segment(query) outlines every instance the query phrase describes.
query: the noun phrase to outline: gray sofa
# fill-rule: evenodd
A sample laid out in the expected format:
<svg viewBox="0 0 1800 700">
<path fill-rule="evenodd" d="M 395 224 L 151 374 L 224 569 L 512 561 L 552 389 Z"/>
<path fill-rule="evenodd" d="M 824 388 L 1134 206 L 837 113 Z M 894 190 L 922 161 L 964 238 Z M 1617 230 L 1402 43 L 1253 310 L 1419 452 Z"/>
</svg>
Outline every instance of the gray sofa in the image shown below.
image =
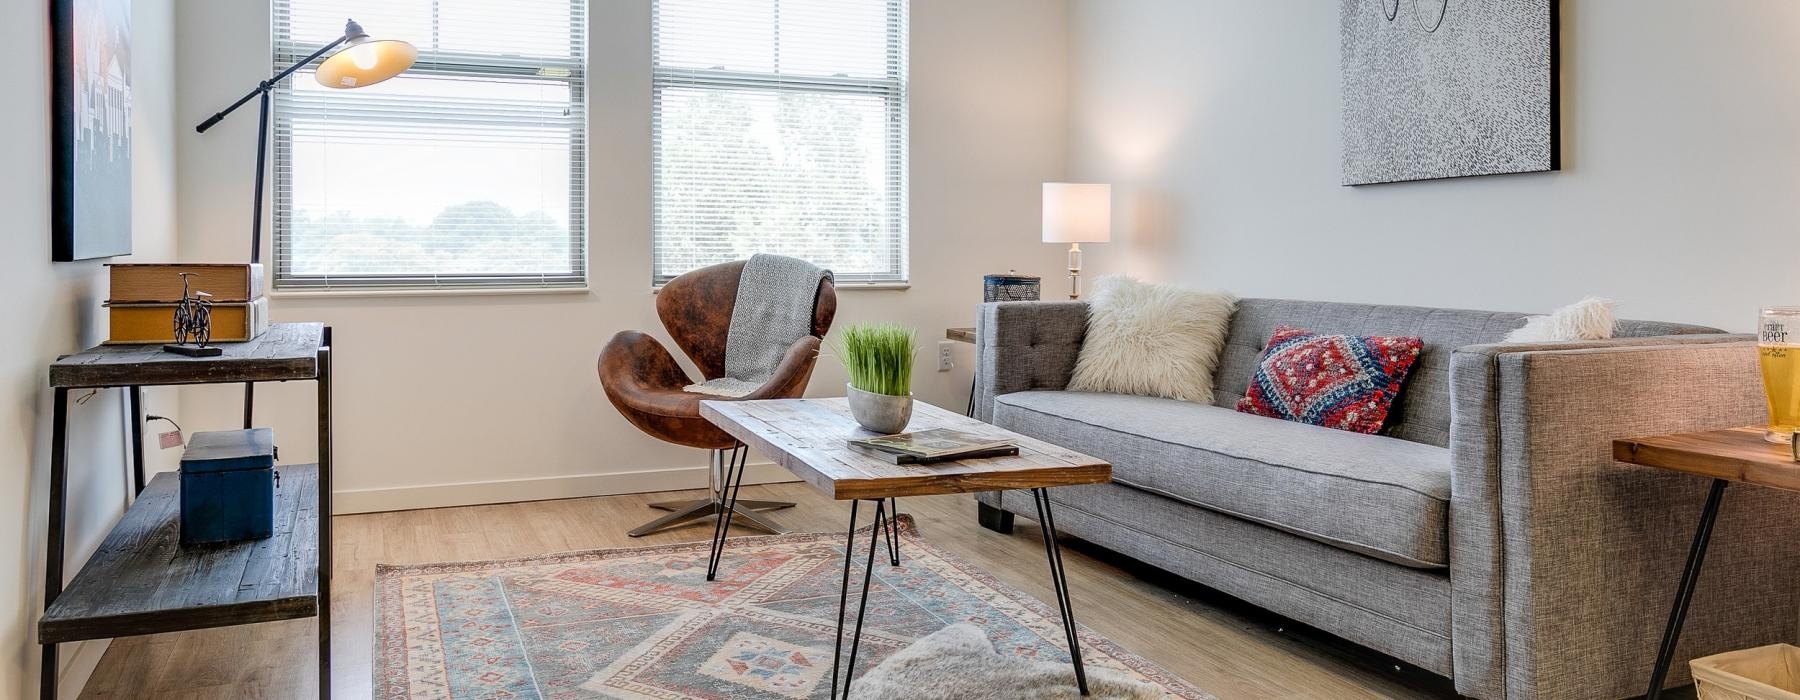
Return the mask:
<svg viewBox="0 0 1800 700">
<path fill-rule="evenodd" d="M 1453 679 L 1458 692 L 1480 698 L 1593 698 L 1641 695 L 1708 485 L 1701 479 L 1611 461 L 1612 438 L 1758 424 L 1765 416 L 1753 338 L 1685 325 L 1627 321 L 1611 341 L 1503 345 L 1499 339 L 1525 321 L 1522 314 L 1248 298 L 1240 303 L 1216 377 L 1215 405 L 1131 396 L 1063 391 L 1085 334 L 1085 302 L 988 303 L 979 309 L 977 415 L 997 425 L 1106 459 L 1115 464 L 1113 484 L 1052 489 L 1060 530 Z M 1689 657 L 1793 638 L 1800 615 L 1800 497 L 1771 489 L 1739 487 L 1728 492 L 1669 684 L 1686 683 Z M 1236 413 L 1232 407 L 1247 387 L 1266 341 L 1278 323 L 1329 333 L 1417 335 L 1426 343 L 1382 436 L 1363 435 Z M 1008 532 L 1014 513 L 1035 514 L 1029 493 L 981 494 L 981 523 Z"/>
</svg>

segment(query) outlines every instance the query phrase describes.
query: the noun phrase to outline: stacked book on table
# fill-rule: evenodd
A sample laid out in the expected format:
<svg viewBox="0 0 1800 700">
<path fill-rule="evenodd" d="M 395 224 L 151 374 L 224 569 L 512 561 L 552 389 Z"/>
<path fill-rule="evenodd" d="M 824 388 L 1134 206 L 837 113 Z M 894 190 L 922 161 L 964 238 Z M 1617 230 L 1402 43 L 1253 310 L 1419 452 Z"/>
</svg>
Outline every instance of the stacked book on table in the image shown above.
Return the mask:
<svg viewBox="0 0 1800 700">
<path fill-rule="evenodd" d="M 110 295 L 106 303 L 110 322 L 109 344 L 149 344 L 174 342 L 174 315 L 183 295 L 182 273 L 190 273 L 187 289 L 190 293 L 205 292 L 211 296 L 211 343 L 248 341 L 266 331 L 269 325 L 267 300 L 263 295 L 263 270 L 260 264 L 155 263 L 151 264 L 110 264 Z"/>
<path fill-rule="evenodd" d="M 924 464 L 955 460 L 1017 455 L 1020 449 L 1008 440 L 996 440 L 957 430 L 939 428 L 909 433 L 849 440 L 848 445 L 855 450 L 887 461 L 893 464 Z"/>
</svg>

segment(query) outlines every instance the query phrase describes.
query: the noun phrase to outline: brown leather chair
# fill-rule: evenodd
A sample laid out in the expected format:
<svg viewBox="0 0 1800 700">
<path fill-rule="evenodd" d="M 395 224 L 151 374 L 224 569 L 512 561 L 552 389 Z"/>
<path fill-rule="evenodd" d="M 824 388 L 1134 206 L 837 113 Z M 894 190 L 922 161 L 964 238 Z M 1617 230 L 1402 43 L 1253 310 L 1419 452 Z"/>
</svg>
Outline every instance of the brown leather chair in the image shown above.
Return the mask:
<svg viewBox="0 0 1800 700">
<path fill-rule="evenodd" d="M 820 281 L 814 304 L 812 332 L 789 347 L 774 375 L 758 390 L 737 399 L 685 391 L 683 387 L 694 383 L 665 347 L 652 336 L 636 330 L 620 331 L 601 351 L 597 371 L 607 397 L 628 421 L 650 436 L 674 444 L 712 450 L 711 497 L 700 501 L 657 503 L 652 507 L 674 511 L 628 533 L 635 537 L 717 514 L 723 510 L 723 477 L 726 452 L 739 446 L 737 441 L 699 415 L 700 400 L 743 400 L 799 397 L 807 385 L 822 341 L 836 313 L 835 289 L 831 279 Z M 744 261 L 711 265 L 674 278 L 656 296 L 657 313 L 669 335 L 707 380 L 724 377 L 725 347 Z M 776 533 L 786 532 L 755 511 L 791 507 L 791 503 L 738 500 L 734 514 L 754 527 Z"/>
</svg>

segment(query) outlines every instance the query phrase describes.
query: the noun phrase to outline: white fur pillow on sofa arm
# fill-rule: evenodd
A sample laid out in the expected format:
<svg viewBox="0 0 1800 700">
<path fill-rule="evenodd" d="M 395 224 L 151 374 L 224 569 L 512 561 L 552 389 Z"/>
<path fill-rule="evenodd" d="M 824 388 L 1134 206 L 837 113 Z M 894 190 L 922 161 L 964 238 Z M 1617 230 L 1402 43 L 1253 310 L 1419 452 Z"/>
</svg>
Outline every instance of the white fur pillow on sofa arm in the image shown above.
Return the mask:
<svg viewBox="0 0 1800 700">
<path fill-rule="evenodd" d="M 1090 296 L 1086 334 L 1067 390 L 1131 394 L 1210 403 L 1213 397 L 1213 373 L 1223 349 L 1237 298 L 1224 292 L 1200 292 L 1166 284 L 1145 284 L 1127 276 L 1110 275 L 1098 279 Z"/>
<path fill-rule="evenodd" d="M 1503 340 L 1514 343 L 1550 341 L 1603 340 L 1612 338 L 1616 322 L 1613 315 L 1614 300 L 1589 296 L 1574 303 L 1557 309 L 1547 316 L 1529 316 L 1524 325 L 1508 334 Z"/>
</svg>

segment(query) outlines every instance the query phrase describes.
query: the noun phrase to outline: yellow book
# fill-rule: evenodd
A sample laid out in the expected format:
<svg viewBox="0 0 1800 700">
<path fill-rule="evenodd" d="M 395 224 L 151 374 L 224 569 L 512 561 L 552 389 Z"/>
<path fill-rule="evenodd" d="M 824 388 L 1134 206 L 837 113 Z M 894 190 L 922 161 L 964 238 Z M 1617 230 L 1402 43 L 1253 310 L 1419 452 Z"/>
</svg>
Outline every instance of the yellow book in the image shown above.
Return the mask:
<svg viewBox="0 0 1800 700">
<path fill-rule="evenodd" d="M 110 320 L 109 344 L 149 344 L 174 342 L 174 315 L 177 304 L 134 304 L 107 302 Z M 211 343 L 249 341 L 267 330 L 269 324 L 266 298 L 246 303 L 213 303 L 211 310 Z"/>
</svg>

